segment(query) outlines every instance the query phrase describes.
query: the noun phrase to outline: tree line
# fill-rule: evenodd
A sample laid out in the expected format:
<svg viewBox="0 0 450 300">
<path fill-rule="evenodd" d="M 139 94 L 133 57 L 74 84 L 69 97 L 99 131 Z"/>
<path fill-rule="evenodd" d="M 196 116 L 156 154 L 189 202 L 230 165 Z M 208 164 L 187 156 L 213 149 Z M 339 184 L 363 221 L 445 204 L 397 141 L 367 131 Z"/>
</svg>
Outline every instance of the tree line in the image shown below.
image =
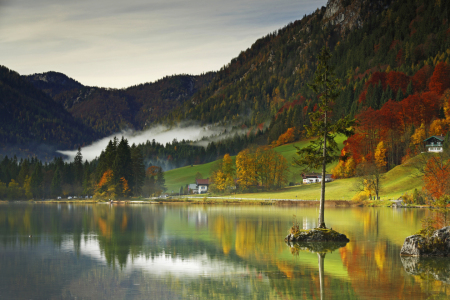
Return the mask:
<svg viewBox="0 0 450 300">
<path fill-rule="evenodd" d="M 9 158 L 5 156 L 0 163 L 0 199 L 14 200 L 33 199 L 45 199 L 61 197 L 75 197 L 103 199 L 118 199 L 136 196 L 145 196 L 158 195 L 166 190 L 163 168 L 156 166 L 150 166 L 146 168 L 141 149 L 134 144 L 130 146 L 123 136 L 120 141 L 116 138 L 110 140 L 105 150 L 102 151 L 100 157 L 92 161 L 83 161 L 80 147 L 72 162 L 66 162 L 60 157 L 56 157 L 49 163 L 40 161 L 36 158 L 17 159 L 17 157 Z"/>
</svg>

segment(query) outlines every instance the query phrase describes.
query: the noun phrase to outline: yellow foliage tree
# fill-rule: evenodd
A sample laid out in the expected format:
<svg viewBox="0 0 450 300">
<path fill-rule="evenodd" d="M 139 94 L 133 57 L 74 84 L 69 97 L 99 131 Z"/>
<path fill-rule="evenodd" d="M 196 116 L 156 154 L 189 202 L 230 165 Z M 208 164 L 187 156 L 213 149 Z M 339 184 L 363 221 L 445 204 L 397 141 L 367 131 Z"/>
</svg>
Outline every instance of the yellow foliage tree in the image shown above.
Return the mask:
<svg viewBox="0 0 450 300">
<path fill-rule="evenodd" d="M 33 197 L 33 195 L 31 189 L 31 177 L 27 175 L 26 176 L 24 182 L 23 189 L 24 187 L 25 193 L 25 197 L 28 199 L 32 199 Z"/>
<path fill-rule="evenodd" d="M 355 176 L 356 163 L 352 156 L 346 161 L 345 174 L 346 178 L 351 177 Z"/>
<path fill-rule="evenodd" d="M 426 138 L 426 134 L 425 125 L 422 123 L 420 127 L 416 129 L 413 135 L 412 134 L 411 139 L 410 146 L 411 146 L 417 150 L 420 151 L 424 150 L 423 149 L 423 142 Z"/>
<path fill-rule="evenodd" d="M 257 170 L 256 157 L 254 153 L 252 153 L 250 149 L 243 149 L 236 157 L 236 169 L 237 181 L 240 187 L 244 190 L 248 189 L 251 186 L 257 184 Z"/>
<path fill-rule="evenodd" d="M 432 135 L 437 136 L 444 135 L 447 133 L 449 124 L 447 119 L 435 119 L 430 125 L 429 135 L 434 136 Z"/>
<path fill-rule="evenodd" d="M 338 164 L 332 170 L 333 179 L 334 178 L 336 179 L 341 178 L 345 178 L 345 162 L 341 160 L 339 160 Z"/>
<path fill-rule="evenodd" d="M 235 187 L 233 178 L 235 170 L 234 169 L 233 162 L 229 154 L 225 154 L 223 159 L 219 163 L 216 170 L 212 172 L 211 179 L 212 183 L 210 187 L 212 191 L 222 192 L 229 191 Z"/>
<path fill-rule="evenodd" d="M 377 146 L 374 156 L 375 160 L 375 164 L 381 169 L 385 167 L 387 163 L 386 160 L 386 152 L 387 150 L 385 146 L 383 141 L 380 141 Z"/>
</svg>

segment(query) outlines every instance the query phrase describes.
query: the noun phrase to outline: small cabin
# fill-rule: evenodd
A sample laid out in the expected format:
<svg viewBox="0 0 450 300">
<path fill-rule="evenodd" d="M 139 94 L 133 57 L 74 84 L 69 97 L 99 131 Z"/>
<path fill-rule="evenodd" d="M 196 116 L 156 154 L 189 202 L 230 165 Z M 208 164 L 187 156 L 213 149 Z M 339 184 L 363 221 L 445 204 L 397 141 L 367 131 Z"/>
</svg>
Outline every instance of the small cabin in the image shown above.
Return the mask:
<svg viewBox="0 0 450 300">
<path fill-rule="evenodd" d="M 445 137 L 443 136 L 432 136 L 424 140 L 426 149 L 427 149 L 427 152 L 443 152 L 443 145 Z"/>
<path fill-rule="evenodd" d="M 206 193 L 208 191 L 209 183 L 209 179 L 196 179 L 196 184 L 198 188 L 198 192 L 199 194 Z"/>
<path fill-rule="evenodd" d="M 310 173 L 308 174 L 302 174 L 303 180 L 303 184 L 305 184 L 318 183 L 322 181 L 322 174 L 318 173 Z M 329 182 L 333 181 L 332 176 L 332 174 L 326 174 L 325 177 L 325 182 Z"/>
</svg>

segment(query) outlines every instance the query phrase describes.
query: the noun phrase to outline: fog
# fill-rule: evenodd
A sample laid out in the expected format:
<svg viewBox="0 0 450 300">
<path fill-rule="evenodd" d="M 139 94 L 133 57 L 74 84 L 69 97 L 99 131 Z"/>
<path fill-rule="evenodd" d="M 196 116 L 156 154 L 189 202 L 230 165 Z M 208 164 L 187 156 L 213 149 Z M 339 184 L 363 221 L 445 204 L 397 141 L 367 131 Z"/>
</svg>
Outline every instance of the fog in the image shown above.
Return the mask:
<svg viewBox="0 0 450 300">
<path fill-rule="evenodd" d="M 146 142 L 147 140 L 152 141 L 154 138 L 156 142 L 163 144 L 170 143 L 176 138 L 178 141 L 185 140 L 197 141 L 203 138 L 214 137 L 214 140 L 227 137 L 226 130 L 228 129 L 224 127 L 210 127 L 193 126 L 170 128 L 163 126 L 159 126 L 143 131 L 139 131 L 127 130 L 101 139 L 88 146 L 82 147 L 81 152 L 84 160 L 90 161 L 100 156 L 101 151 L 105 149 L 110 140 L 116 137 L 120 140 L 122 136 L 128 140 L 130 146 L 133 144 L 141 144 Z M 58 150 L 57 152 L 66 156 L 66 161 L 73 161 L 73 160 L 78 150 L 70 150 L 66 151 Z"/>
</svg>

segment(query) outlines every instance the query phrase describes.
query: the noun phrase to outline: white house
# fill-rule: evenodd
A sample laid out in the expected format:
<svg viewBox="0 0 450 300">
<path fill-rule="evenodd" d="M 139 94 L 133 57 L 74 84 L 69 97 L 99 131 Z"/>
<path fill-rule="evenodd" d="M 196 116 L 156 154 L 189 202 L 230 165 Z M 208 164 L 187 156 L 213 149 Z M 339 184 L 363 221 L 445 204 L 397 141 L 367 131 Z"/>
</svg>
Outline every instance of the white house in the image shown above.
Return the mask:
<svg viewBox="0 0 450 300">
<path fill-rule="evenodd" d="M 302 174 L 303 180 L 303 184 L 305 184 L 318 183 L 322 181 L 322 175 L 318 173 L 311 173 L 309 174 Z M 329 182 L 333 181 L 332 176 L 332 174 L 326 174 L 325 177 L 325 182 Z"/>
<path fill-rule="evenodd" d="M 443 152 L 443 143 L 445 139 L 445 137 L 443 136 L 433 136 L 424 140 L 425 144 L 426 143 L 425 147 L 427 148 L 427 152 Z"/>
<path fill-rule="evenodd" d="M 206 193 L 208 191 L 209 183 L 209 179 L 196 179 L 196 183 L 198 188 L 198 192 L 199 194 Z"/>
</svg>

